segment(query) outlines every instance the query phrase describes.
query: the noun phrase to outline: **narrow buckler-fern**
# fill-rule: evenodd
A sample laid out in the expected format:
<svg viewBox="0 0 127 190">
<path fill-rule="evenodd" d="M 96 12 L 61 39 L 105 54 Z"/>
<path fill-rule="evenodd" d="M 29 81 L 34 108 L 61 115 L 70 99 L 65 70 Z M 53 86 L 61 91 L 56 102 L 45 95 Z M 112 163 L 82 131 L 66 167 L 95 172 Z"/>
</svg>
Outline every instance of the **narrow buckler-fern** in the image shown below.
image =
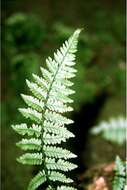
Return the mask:
<svg viewBox="0 0 127 190">
<path fill-rule="evenodd" d="M 23 164 L 34 165 L 40 165 L 40 170 L 33 178 L 30 182 L 28 186 L 28 190 L 34 190 L 38 188 L 42 183 L 46 190 L 75 190 L 75 188 L 69 185 L 74 181 L 65 175 L 65 172 L 69 171 L 76 168 L 78 166 L 67 160 L 77 157 L 76 155 L 65 149 L 59 146 L 63 142 L 64 142 L 71 137 L 74 137 L 73 133 L 68 130 L 65 125 L 73 123 L 73 121 L 63 115 L 66 112 L 72 111 L 73 109 L 69 104 L 73 102 L 73 101 L 70 97 L 70 95 L 76 92 L 69 88 L 74 84 L 69 80 L 74 77 L 77 71 L 73 67 L 75 64 L 75 54 L 77 50 L 78 37 L 81 30 L 77 29 L 71 37 L 65 42 L 61 48 L 54 53 L 54 59 L 49 57 L 46 61 L 47 69 L 41 67 L 42 76 L 38 76 L 33 73 L 33 81 L 26 80 L 27 85 L 30 91 L 31 91 L 31 95 L 21 95 L 27 106 L 24 108 L 19 108 L 19 110 L 24 117 L 30 122 L 26 123 L 16 124 L 11 127 L 19 134 L 23 136 L 22 140 L 16 143 L 16 145 L 25 151 L 28 151 L 17 159 L 17 161 Z"/>
</svg>

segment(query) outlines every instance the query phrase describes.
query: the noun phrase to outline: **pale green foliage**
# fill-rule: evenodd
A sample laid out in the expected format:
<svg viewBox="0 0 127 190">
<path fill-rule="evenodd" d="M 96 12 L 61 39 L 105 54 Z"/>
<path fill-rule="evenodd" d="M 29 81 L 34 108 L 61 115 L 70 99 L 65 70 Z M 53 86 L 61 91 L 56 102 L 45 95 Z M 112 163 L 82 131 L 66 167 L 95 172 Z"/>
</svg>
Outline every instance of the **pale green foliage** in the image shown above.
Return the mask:
<svg viewBox="0 0 127 190">
<path fill-rule="evenodd" d="M 72 187 L 60 186 L 62 187 L 58 187 L 57 190 L 76 190 L 76 189 Z"/>
<path fill-rule="evenodd" d="M 123 190 L 125 186 L 125 178 L 127 177 L 125 164 L 119 157 L 119 156 L 116 157 L 115 166 L 115 176 L 113 182 L 113 190 Z"/>
<path fill-rule="evenodd" d="M 62 158 L 67 159 L 76 157 L 76 155 L 67 150 L 60 147 L 50 146 L 44 146 L 44 149 L 46 156 L 58 158 Z"/>
<path fill-rule="evenodd" d="M 38 188 L 41 184 L 47 182 L 48 186 L 47 189 L 68 190 L 75 190 L 75 188 L 68 186 L 64 185 L 56 187 L 53 182 L 57 181 L 61 183 L 70 183 L 74 181 L 66 176 L 62 172 L 70 171 L 78 166 L 66 160 L 68 159 L 77 157 L 76 155 L 67 150 L 57 146 L 57 144 L 64 142 L 71 137 L 74 137 L 73 133 L 68 130 L 65 126 L 74 122 L 63 115 L 63 113 L 74 110 L 68 104 L 74 101 L 68 96 L 75 92 L 69 88 L 74 84 L 69 80 L 74 77 L 77 71 L 73 67 L 75 64 L 75 53 L 77 49 L 78 38 L 80 31 L 78 28 L 74 33 L 63 45 L 54 55 L 54 59 L 50 58 L 46 59 L 47 69 L 41 67 L 42 76 L 40 77 L 34 74 L 33 75 L 33 82 L 26 80 L 27 85 L 31 91 L 32 95 L 21 95 L 28 107 L 24 108 L 20 108 L 19 110 L 24 117 L 29 120 L 29 124 L 24 123 L 16 125 L 12 125 L 12 128 L 19 134 L 26 137 L 19 141 L 16 145 L 22 149 L 26 151 L 30 150 L 35 152 L 29 152 L 24 154 L 17 159 L 20 163 L 24 164 L 33 165 L 41 165 L 42 171 L 39 171 L 37 175 L 31 180 L 28 186 L 28 190 L 34 190 Z"/>
<path fill-rule="evenodd" d="M 127 124 L 127 120 L 125 118 L 121 117 L 117 118 L 111 118 L 107 123 L 106 121 L 102 122 L 97 126 L 92 129 L 91 132 L 92 134 L 96 135 L 101 134 L 105 139 L 118 144 L 121 145 L 125 142 L 126 138 L 126 132 Z"/>
<path fill-rule="evenodd" d="M 46 178 L 44 172 L 42 174 L 41 170 L 31 181 L 29 184 L 28 189 L 33 190 L 37 188 L 39 186 L 46 181 Z"/>
<path fill-rule="evenodd" d="M 59 186 L 58 185 L 57 190 L 76 190 L 76 189 L 72 187 L 63 186 Z M 51 190 L 53 189 L 49 186 L 46 190 Z"/>
</svg>

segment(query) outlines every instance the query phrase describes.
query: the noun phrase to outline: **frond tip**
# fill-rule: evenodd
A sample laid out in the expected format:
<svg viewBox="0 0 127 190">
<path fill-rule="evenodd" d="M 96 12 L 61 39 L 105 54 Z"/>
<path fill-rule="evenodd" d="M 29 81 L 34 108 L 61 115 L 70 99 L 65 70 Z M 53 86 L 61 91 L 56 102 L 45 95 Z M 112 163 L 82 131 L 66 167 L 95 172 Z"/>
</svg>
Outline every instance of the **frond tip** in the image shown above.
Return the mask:
<svg viewBox="0 0 127 190">
<path fill-rule="evenodd" d="M 65 149 L 61 147 L 57 147 L 57 145 L 67 141 L 68 138 L 74 137 L 74 134 L 67 129 L 66 126 L 74 122 L 63 114 L 73 110 L 72 105 L 70 106 L 73 102 L 70 95 L 76 92 L 69 88 L 74 84 L 69 80 L 75 76 L 77 71 L 73 68 L 75 64 L 75 54 L 77 50 L 78 37 L 81 30 L 77 29 L 71 37 L 65 42 L 61 48 L 54 53 L 54 58 L 49 57 L 46 60 L 47 69 L 42 67 L 40 68 L 41 70 L 42 76 L 39 77 L 38 75 L 32 74 L 33 78 L 33 81 L 26 80 L 26 83 L 32 95 L 28 95 L 22 94 L 21 96 L 28 108 L 19 108 L 19 112 L 28 120 L 28 123 L 23 123 L 15 125 L 12 125 L 12 127 L 16 132 L 24 137 L 22 140 L 16 143 L 17 146 L 26 151 L 31 151 L 24 154 L 16 160 L 20 163 L 30 165 L 41 165 L 42 171 L 39 171 L 36 175 L 30 182 L 28 186 L 28 190 L 34 190 L 38 188 L 43 183 L 47 184 L 46 190 L 77 190 L 70 186 L 62 185 L 60 186 L 61 183 L 70 183 L 74 182 L 63 173 L 71 170 L 76 168 L 78 166 L 67 160 L 76 157 L 76 155 Z M 58 187 L 56 187 L 55 182 L 57 181 L 60 183 Z"/>
</svg>

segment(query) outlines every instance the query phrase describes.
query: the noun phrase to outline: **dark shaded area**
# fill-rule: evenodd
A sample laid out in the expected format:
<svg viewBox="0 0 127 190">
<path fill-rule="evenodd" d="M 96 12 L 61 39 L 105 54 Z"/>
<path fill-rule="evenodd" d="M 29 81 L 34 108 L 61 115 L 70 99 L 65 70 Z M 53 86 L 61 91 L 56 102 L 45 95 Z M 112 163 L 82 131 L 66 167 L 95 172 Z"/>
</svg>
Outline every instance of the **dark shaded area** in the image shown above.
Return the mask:
<svg viewBox="0 0 127 190">
<path fill-rule="evenodd" d="M 108 97 L 108 95 L 105 91 L 104 93 L 100 95 L 100 96 L 96 98 L 94 103 L 85 105 L 81 108 L 80 112 L 74 114 L 73 117 L 75 122 L 73 128 L 74 126 L 74 131 L 73 131 L 75 135 L 75 143 L 74 145 L 76 153 L 78 156 L 78 163 L 77 163 L 79 167 L 78 166 L 78 171 L 79 173 L 84 171 L 87 167 L 87 163 L 85 166 L 84 163 L 83 158 L 83 154 L 85 151 L 89 136 L 89 132 L 90 128 L 96 124 L 98 116 L 103 108 L 103 106 Z"/>
</svg>

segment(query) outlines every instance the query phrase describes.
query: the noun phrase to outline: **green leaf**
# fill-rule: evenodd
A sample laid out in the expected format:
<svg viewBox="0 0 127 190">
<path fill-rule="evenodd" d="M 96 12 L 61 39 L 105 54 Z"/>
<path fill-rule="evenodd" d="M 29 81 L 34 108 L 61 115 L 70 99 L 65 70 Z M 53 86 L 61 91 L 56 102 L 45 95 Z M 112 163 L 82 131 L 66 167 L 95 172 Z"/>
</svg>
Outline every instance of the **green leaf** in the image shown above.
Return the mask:
<svg viewBox="0 0 127 190">
<path fill-rule="evenodd" d="M 26 124 L 24 123 L 17 125 L 11 125 L 11 126 L 17 133 L 21 135 L 25 135 L 27 133 L 28 129 Z"/>
<path fill-rule="evenodd" d="M 52 72 L 50 72 L 42 67 L 40 68 L 43 76 L 45 80 L 49 83 L 51 83 L 53 79 L 53 77 L 51 73 Z"/>
<path fill-rule="evenodd" d="M 68 106 L 62 102 L 58 100 L 55 98 L 49 98 L 47 103 L 47 107 L 49 110 L 61 113 L 72 111 L 74 109 L 72 107 Z"/>
<path fill-rule="evenodd" d="M 40 185 L 46 181 L 46 178 L 44 172 L 42 172 L 40 171 L 30 182 L 28 186 L 28 190 L 33 190 L 37 189 Z"/>
<path fill-rule="evenodd" d="M 66 142 L 66 138 L 58 135 L 50 134 L 44 132 L 43 137 L 44 144 L 52 144 L 52 145 L 56 144 L 60 144 L 62 142 Z"/>
<path fill-rule="evenodd" d="M 125 118 L 121 117 L 117 118 L 113 118 L 108 121 L 110 122 L 101 122 L 98 126 L 93 128 L 91 131 L 92 134 L 96 135 L 101 134 L 103 137 L 105 139 L 118 144 L 121 145 L 125 142 L 126 138 L 126 132 L 127 124 L 127 120 Z"/>
<path fill-rule="evenodd" d="M 66 159 L 78 157 L 76 155 L 67 150 L 60 147 L 50 146 L 44 146 L 44 150 L 47 157 L 63 158 Z"/>
<path fill-rule="evenodd" d="M 113 190 L 123 190 L 125 186 L 125 178 L 127 174 L 124 173 L 126 172 L 125 169 L 126 171 L 125 165 L 122 160 L 121 160 L 119 156 L 116 157 L 115 166 L 116 164 L 115 169 L 115 176 L 113 182 Z"/>
<path fill-rule="evenodd" d="M 48 85 L 47 81 L 40 77 L 34 74 L 32 74 L 33 77 L 35 81 L 43 90 L 44 91 L 48 92 L 46 91 L 49 90 L 49 83 Z"/>
<path fill-rule="evenodd" d="M 32 96 L 28 96 L 28 95 L 21 94 L 21 95 L 23 99 L 26 103 L 27 105 L 36 110 L 40 112 L 42 112 L 42 111 L 44 107 L 44 102 L 40 101 Z"/>
<path fill-rule="evenodd" d="M 68 97 L 65 93 L 61 92 L 62 91 L 66 90 L 64 87 L 60 92 L 60 89 L 56 87 L 54 87 L 53 89 L 52 87 L 51 94 L 51 98 L 55 98 L 56 101 L 61 101 L 63 103 L 71 103 L 74 101 L 72 99 Z"/>
<path fill-rule="evenodd" d="M 30 90 L 33 94 L 35 97 L 36 97 L 40 100 L 45 100 L 46 98 L 46 92 L 40 87 L 35 83 L 31 82 L 28 80 L 26 80 L 26 82 Z"/>
<path fill-rule="evenodd" d="M 33 109 L 29 108 L 19 108 L 19 110 L 22 114 L 24 117 L 29 118 L 32 120 L 37 121 L 35 122 L 40 123 L 42 119 L 42 114 Z"/>
<path fill-rule="evenodd" d="M 72 187 L 65 186 L 61 186 L 56 188 L 58 189 L 56 190 L 78 190 L 76 188 Z"/>
<path fill-rule="evenodd" d="M 56 170 L 69 171 L 74 169 L 77 168 L 77 165 L 71 163 L 67 161 L 61 160 L 63 159 L 58 159 L 57 161 L 53 158 L 46 158 L 46 167 L 50 170 Z"/>
<path fill-rule="evenodd" d="M 17 146 L 24 150 L 40 150 L 41 148 L 41 139 L 38 139 L 33 138 L 29 139 L 22 139 L 20 142 L 16 143 Z"/>
<path fill-rule="evenodd" d="M 45 120 L 44 123 L 44 131 L 47 132 L 52 133 L 58 135 L 67 139 L 67 138 L 74 137 L 74 134 L 68 130 L 62 125 L 58 124 L 53 124 L 55 123 L 51 122 Z"/>
<path fill-rule="evenodd" d="M 47 190 L 54 190 L 54 186 L 58 190 L 75 190 L 75 188 L 71 187 L 65 185 L 56 187 L 57 186 L 53 184 L 57 181 L 63 183 L 69 183 L 73 182 L 73 180 L 65 176 L 65 174 L 59 172 L 59 170 L 64 172 L 69 171 L 76 168 L 77 166 L 70 162 L 66 161 L 66 159 L 75 158 L 76 155 L 65 149 L 57 146 L 57 144 L 64 142 L 71 137 L 74 137 L 73 133 L 68 130 L 65 126 L 74 122 L 70 119 L 69 119 L 63 115 L 66 112 L 72 111 L 74 109 L 68 104 L 74 101 L 68 96 L 76 92 L 69 87 L 74 84 L 69 80 L 75 76 L 77 71 L 73 67 L 75 64 L 75 53 L 77 50 L 78 37 L 81 30 L 79 29 L 74 32 L 74 33 L 63 45 L 61 48 L 54 53 L 54 58 L 49 57 L 46 60 L 47 69 L 42 67 L 40 68 L 43 76 L 39 77 L 38 75 L 33 74 L 33 82 L 26 80 L 27 85 L 32 95 L 21 95 L 26 104 L 27 104 L 28 108 L 19 108 L 19 110 L 25 118 L 29 119 L 28 123 L 34 122 L 31 127 L 27 124 L 23 123 L 18 125 L 12 125 L 12 127 L 18 134 L 23 135 L 27 135 L 28 137 L 23 138 L 20 142 L 16 143 L 21 149 L 25 150 L 30 150 L 34 152 L 24 154 L 17 159 L 17 161 L 23 164 L 32 165 L 40 165 L 41 170 L 30 182 L 28 186 L 28 190 L 33 190 L 37 189 L 40 185 L 46 182 Z"/>
<path fill-rule="evenodd" d="M 23 164 L 34 165 L 41 165 L 42 163 L 42 154 L 40 153 L 27 153 L 25 154 L 24 154 L 18 158 L 17 159 L 18 162 Z"/>
<path fill-rule="evenodd" d="M 23 124 L 13 125 L 12 126 L 12 127 L 18 134 L 23 135 L 23 136 L 27 134 L 29 136 L 33 136 L 35 134 L 36 137 L 39 137 L 41 133 L 41 126 L 40 126 L 33 124 L 32 127 L 27 128 L 29 127 L 24 123 Z"/>
<path fill-rule="evenodd" d="M 52 181 L 57 181 L 65 183 L 71 183 L 74 181 L 72 179 L 68 178 L 63 174 L 59 172 L 54 171 L 50 171 L 52 172 L 49 172 L 49 179 Z"/>
<path fill-rule="evenodd" d="M 65 117 L 60 114 L 46 110 L 45 114 L 44 115 L 44 116 L 47 121 L 52 121 L 50 122 L 56 123 L 60 125 L 69 124 L 73 123 L 73 121 L 72 120 Z"/>
</svg>

